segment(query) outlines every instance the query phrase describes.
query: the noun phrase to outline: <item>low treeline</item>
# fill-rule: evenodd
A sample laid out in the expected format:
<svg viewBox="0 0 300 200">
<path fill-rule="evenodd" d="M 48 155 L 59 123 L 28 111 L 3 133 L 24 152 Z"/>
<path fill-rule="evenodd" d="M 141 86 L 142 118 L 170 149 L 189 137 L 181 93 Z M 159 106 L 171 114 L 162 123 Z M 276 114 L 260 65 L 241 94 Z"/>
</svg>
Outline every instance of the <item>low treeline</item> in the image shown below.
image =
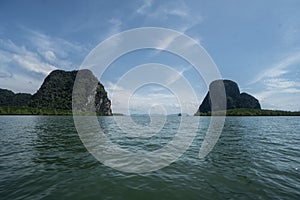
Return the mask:
<svg viewBox="0 0 300 200">
<path fill-rule="evenodd" d="M 1 106 L 0 109 L 0 115 L 72 115 L 72 111 L 67 110 L 53 109 L 40 108 L 26 107 L 5 106 Z"/>
<path fill-rule="evenodd" d="M 48 109 L 46 108 L 20 107 L 10 106 L 0 106 L 0 115 L 73 115 L 72 110 Z M 226 113 L 227 116 L 300 116 L 300 112 L 285 111 L 277 110 L 272 110 L 246 109 L 234 109 L 230 110 L 227 110 Z M 200 115 L 195 115 L 198 116 L 211 116 L 211 112 L 206 112 L 208 113 L 200 113 Z M 215 115 L 224 115 L 224 111 L 215 111 Z M 77 113 L 80 115 L 82 114 L 87 115 L 92 115 L 92 113 Z M 114 113 L 113 115 L 118 116 L 122 116 L 123 114 Z M 102 113 L 97 113 L 97 115 L 102 115 Z"/>
<path fill-rule="evenodd" d="M 230 109 L 232 110 L 227 110 L 226 113 L 227 116 L 300 116 L 300 111 L 296 112 L 289 111 L 275 110 L 269 110 L 261 109 L 263 110 L 257 109 Z M 206 112 L 208 113 L 200 113 L 200 117 L 201 116 L 211 116 L 211 112 Z M 224 115 L 224 111 L 215 111 L 215 115 Z M 198 117 L 199 115 L 199 114 L 197 115 Z"/>
<path fill-rule="evenodd" d="M 0 106 L 0 115 L 74 115 L 72 114 L 79 115 L 87 115 L 87 116 L 91 115 L 95 115 L 95 112 L 79 112 L 73 113 L 72 110 L 53 109 L 43 108 L 37 108 L 25 106 L 19 106 L 21 107 L 13 106 Z M 99 116 L 106 116 L 106 115 L 100 112 L 96 112 L 96 115 Z M 123 114 L 119 113 L 113 113 L 113 115 L 118 116 L 124 116 Z"/>
</svg>

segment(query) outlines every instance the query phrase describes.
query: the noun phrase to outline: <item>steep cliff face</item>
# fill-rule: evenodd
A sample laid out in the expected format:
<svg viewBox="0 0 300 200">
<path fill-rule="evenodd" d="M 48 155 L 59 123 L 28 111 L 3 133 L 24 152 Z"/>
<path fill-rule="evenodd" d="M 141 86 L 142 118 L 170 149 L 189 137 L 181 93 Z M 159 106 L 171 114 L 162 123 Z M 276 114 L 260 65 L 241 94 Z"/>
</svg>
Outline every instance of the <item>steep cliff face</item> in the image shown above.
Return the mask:
<svg viewBox="0 0 300 200">
<path fill-rule="evenodd" d="M 31 107 L 44 108 L 58 109 L 67 110 L 71 110 L 72 108 L 72 92 L 74 81 L 76 77 L 77 71 L 73 71 L 69 72 L 60 70 L 56 70 L 54 71 L 53 71 L 45 78 L 43 83 L 39 89 L 32 97 L 32 99 L 30 105 Z"/>
<path fill-rule="evenodd" d="M 239 108 L 244 108 L 257 109 L 261 109 L 261 107 L 259 101 L 254 97 L 246 93 L 241 93 L 239 102 L 240 104 L 239 103 Z"/>
<path fill-rule="evenodd" d="M 92 73 L 90 70 L 80 70 L 76 75 L 76 82 L 74 83 L 72 104 L 73 106 L 73 110 L 77 112 L 96 112 L 97 114 L 104 115 L 112 115 L 111 106 L 111 102 L 108 98 L 107 96 L 107 92 L 105 91 L 104 87 Z"/>
<path fill-rule="evenodd" d="M 257 109 L 261 109 L 261 107 L 259 101 L 254 97 L 246 93 L 240 93 L 240 91 L 238 85 L 234 81 L 228 80 L 216 80 L 211 83 L 209 87 L 209 91 L 205 97 L 198 110 L 195 115 L 202 113 L 206 113 L 211 111 L 211 102 L 210 95 L 212 94 L 216 95 L 221 94 L 222 88 L 224 84 L 224 86 L 225 90 L 227 110 L 234 109 L 244 108 Z M 216 108 L 219 106 L 215 104 Z"/>
<path fill-rule="evenodd" d="M 50 73 L 45 79 L 42 85 L 38 91 L 32 96 L 30 103 L 30 107 L 43 108 L 53 109 L 72 110 L 72 100 L 73 88 L 74 84 L 77 74 L 85 74 L 85 79 L 80 86 L 84 90 L 82 94 L 82 101 L 89 101 L 91 105 L 87 105 L 91 108 L 87 111 L 95 111 L 99 114 L 104 115 L 112 115 L 111 108 L 111 102 L 108 98 L 104 87 L 92 73 L 90 70 L 71 71 L 55 70 Z M 90 88 L 91 83 L 96 83 L 94 88 Z M 91 103 L 91 98 L 94 98 L 94 104 Z M 84 106 L 87 107 L 86 103 Z"/>
</svg>

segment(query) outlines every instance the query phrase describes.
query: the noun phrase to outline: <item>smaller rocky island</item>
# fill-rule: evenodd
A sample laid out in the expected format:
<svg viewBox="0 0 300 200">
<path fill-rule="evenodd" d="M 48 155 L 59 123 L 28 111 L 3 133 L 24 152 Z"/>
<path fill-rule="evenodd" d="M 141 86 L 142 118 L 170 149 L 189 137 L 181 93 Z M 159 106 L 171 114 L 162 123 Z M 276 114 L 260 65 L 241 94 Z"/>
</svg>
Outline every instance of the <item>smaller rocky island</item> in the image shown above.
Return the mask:
<svg viewBox="0 0 300 200">
<path fill-rule="evenodd" d="M 210 116 L 212 111 L 211 95 L 213 94 L 216 98 L 216 102 L 214 106 L 214 114 L 219 115 L 224 115 L 224 110 L 226 110 L 226 115 L 233 116 L 267 116 L 290 115 L 300 115 L 300 112 L 281 111 L 273 110 L 265 110 L 261 109 L 261 106 L 258 100 L 253 96 L 244 92 L 240 93 L 239 87 L 237 83 L 231 80 L 214 80 L 209 86 L 209 90 L 196 113 L 193 115 L 198 116 Z M 222 94 L 222 89 L 225 90 L 226 101 L 226 105 L 221 105 L 223 100 L 218 98 L 218 94 Z"/>
</svg>

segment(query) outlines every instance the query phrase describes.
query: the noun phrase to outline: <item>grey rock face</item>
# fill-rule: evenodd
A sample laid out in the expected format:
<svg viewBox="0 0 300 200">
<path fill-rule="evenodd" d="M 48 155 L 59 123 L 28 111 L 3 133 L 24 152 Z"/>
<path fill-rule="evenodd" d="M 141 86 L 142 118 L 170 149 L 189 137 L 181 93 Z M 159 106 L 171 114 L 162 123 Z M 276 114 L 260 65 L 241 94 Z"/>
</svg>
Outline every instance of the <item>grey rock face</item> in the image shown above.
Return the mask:
<svg viewBox="0 0 300 200">
<path fill-rule="evenodd" d="M 247 108 L 252 109 L 261 109 L 261 107 L 259 101 L 254 97 L 246 93 L 240 93 L 240 91 L 238 85 L 234 81 L 228 80 L 216 80 L 211 83 L 209 87 L 209 91 L 205 97 L 198 110 L 196 114 L 209 112 L 212 110 L 211 95 L 215 95 L 216 102 L 215 103 L 215 109 L 213 110 L 224 110 L 221 105 L 221 102 L 217 102 L 219 101 L 217 100 L 222 101 L 222 99 L 218 99 L 218 94 L 222 94 L 223 84 L 224 86 L 226 97 L 226 108 L 227 110 L 232 109 Z"/>
<path fill-rule="evenodd" d="M 53 109 L 72 110 L 72 100 L 73 94 L 73 88 L 75 81 L 77 75 L 83 77 L 77 84 L 80 89 L 80 98 L 77 98 L 77 106 L 81 105 L 82 111 L 98 112 L 98 114 L 105 115 L 112 115 L 111 106 L 111 102 L 108 98 L 107 93 L 104 88 L 104 87 L 93 74 L 90 70 L 82 70 L 68 71 L 58 70 L 52 71 L 45 79 L 39 90 L 32 96 L 30 103 L 30 107 L 44 108 Z"/>
</svg>

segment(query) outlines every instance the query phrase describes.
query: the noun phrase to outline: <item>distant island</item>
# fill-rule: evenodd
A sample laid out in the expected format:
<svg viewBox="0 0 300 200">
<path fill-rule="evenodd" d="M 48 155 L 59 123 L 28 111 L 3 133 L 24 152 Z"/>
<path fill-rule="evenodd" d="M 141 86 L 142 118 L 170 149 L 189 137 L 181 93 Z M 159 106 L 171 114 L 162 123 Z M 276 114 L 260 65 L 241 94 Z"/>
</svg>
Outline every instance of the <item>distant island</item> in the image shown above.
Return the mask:
<svg viewBox="0 0 300 200">
<path fill-rule="evenodd" d="M 73 88 L 76 77 L 79 72 L 84 78 L 81 82 L 81 91 L 85 91 L 85 97 L 80 98 L 80 101 L 77 106 L 80 111 L 80 103 L 84 104 L 83 108 L 88 108 L 88 110 L 82 110 L 83 113 L 95 113 L 100 116 L 109 116 L 113 115 L 118 116 L 124 116 L 120 113 L 113 114 L 111 107 L 111 102 L 104 87 L 90 70 L 85 69 L 81 70 L 68 71 L 60 70 L 54 70 L 45 78 L 41 86 L 36 93 L 32 95 L 27 93 L 15 93 L 9 90 L 0 88 L 0 115 L 72 115 L 72 102 Z M 234 81 L 228 80 L 216 80 L 211 83 L 208 92 L 196 113 L 193 115 L 198 116 L 211 116 L 211 105 L 210 94 L 218 94 L 220 87 L 224 83 L 227 104 L 226 111 L 226 115 L 233 116 L 300 116 L 300 112 L 281 111 L 273 110 L 262 110 L 259 101 L 254 97 L 246 93 L 240 93 L 238 85 Z M 170 114 L 169 116 L 188 116 L 186 113 Z M 95 83 L 96 87 L 91 89 L 89 85 L 91 81 Z M 94 105 L 91 104 L 90 99 L 95 98 Z M 214 113 L 222 115 L 222 109 Z"/>
<path fill-rule="evenodd" d="M 52 71 L 45 79 L 38 91 L 34 94 L 18 93 L 16 94 L 9 90 L 4 89 L 0 89 L 0 114 L 13 115 L 72 115 L 72 93 L 75 80 L 78 73 L 81 73 L 83 80 L 80 81 L 82 85 L 80 89 L 84 91 L 88 98 L 82 97 L 82 102 L 86 105 L 82 107 L 87 107 L 87 104 L 90 104 L 89 99 L 90 98 L 95 98 L 95 105 L 89 105 L 92 109 L 87 112 L 95 112 L 99 115 L 109 116 L 112 115 L 111 102 L 104 87 L 93 74 L 90 70 L 85 69 L 83 70 L 76 70 L 72 71 L 56 70 Z M 92 89 L 88 86 L 91 81 L 97 82 L 97 87 Z"/>
<path fill-rule="evenodd" d="M 261 109 L 261 105 L 257 99 L 251 95 L 244 92 L 241 94 L 237 83 L 231 80 L 214 80 L 209 86 L 209 90 L 196 113 L 193 115 L 198 116 L 210 116 L 212 113 L 211 95 L 215 95 L 216 101 L 214 107 L 214 115 L 224 115 L 224 106 L 226 106 L 226 115 L 229 116 L 300 116 L 300 112 L 296 112 L 276 110 L 269 110 Z M 218 99 L 218 94 L 220 94 L 224 86 L 226 98 L 226 105 L 222 105 L 222 99 Z"/>
<path fill-rule="evenodd" d="M 298 111 L 289 111 L 277 110 L 259 109 L 249 109 L 241 108 L 239 109 L 234 109 L 226 110 L 226 116 L 300 116 L 300 112 Z M 193 116 L 211 116 L 211 112 L 207 112 L 205 113 L 197 113 Z M 219 112 L 217 111 L 213 114 L 222 116 L 223 114 L 223 112 Z"/>
</svg>

